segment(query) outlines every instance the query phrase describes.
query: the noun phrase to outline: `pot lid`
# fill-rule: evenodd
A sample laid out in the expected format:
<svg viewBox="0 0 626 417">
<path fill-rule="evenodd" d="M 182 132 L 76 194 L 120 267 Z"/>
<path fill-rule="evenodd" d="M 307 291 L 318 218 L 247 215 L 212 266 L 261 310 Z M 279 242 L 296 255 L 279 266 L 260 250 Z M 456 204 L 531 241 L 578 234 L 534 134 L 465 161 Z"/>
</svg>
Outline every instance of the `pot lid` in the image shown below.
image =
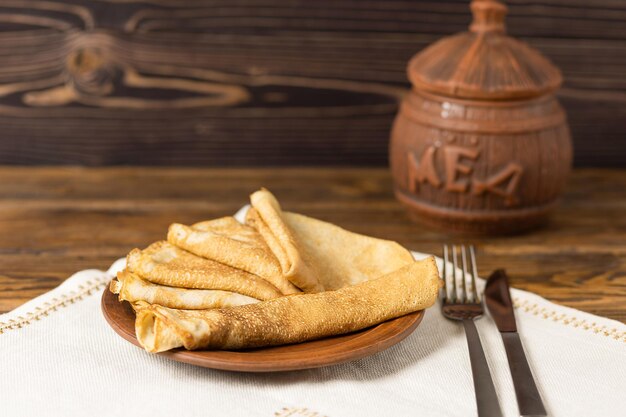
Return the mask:
<svg viewBox="0 0 626 417">
<path fill-rule="evenodd" d="M 550 61 L 539 52 L 525 43 L 506 35 L 504 21 L 507 10 L 505 5 L 495 0 L 473 0 L 470 5 L 473 15 L 473 20 L 468 31 L 444 38 L 429 46 L 412 58 L 408 66 L 408 76 L 415 89 L 461 98 L 476 99 L 506 99 L 527 98 L 541 95 L 557 89 L 562 81 L 561 73 Z"/>
</svg>

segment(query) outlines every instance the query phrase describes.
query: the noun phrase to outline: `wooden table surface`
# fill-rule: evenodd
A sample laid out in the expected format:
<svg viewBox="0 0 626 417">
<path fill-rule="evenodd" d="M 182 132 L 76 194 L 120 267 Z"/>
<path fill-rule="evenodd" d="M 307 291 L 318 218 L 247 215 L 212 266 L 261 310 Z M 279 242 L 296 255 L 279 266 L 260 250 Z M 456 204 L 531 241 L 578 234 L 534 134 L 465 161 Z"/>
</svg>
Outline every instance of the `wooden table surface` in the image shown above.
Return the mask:
<svg viewBox="0 0 626 417">
<path fill-rule="evenodd" d="M 553 301 L 582 310 L 626 322 L 626 170 L 576 170 L 571 179 L 567 192 L 548 227 L 530 234 L 510 237 L 463 239 L 427 229 L 411 222 L 392 194 L 390 177 L 386 169 L 320 168 L 238 169 L 122 168 L 58 168 L 0 167 L 0 312 L 6 312 L 30 299 L 55 287 L 75 271 L 90 268 L 104 269 L 134 247 L 143 247 L 165 236 L 168 225 L 173 222 L 189 223 L 231 214 L 247 202 L 248 194 L 264 185 L 276 194 L 284 208 L 332 222 L 350 230 L 378 237 L 396 240 L 410 249 L 439 254 L 442 241 L 472 242 L 478 245 L 479 273 L 484 276 L 497 267 L 506 267 L 515 286 L 537 293 Z"/>
</svg>

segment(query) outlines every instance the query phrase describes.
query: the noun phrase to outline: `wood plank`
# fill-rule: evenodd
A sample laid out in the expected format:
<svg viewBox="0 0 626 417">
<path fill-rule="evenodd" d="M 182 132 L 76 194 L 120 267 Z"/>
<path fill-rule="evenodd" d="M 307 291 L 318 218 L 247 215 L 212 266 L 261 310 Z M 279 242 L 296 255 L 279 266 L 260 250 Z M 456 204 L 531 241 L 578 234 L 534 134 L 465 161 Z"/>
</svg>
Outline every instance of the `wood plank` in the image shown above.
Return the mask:
<svg viewBox="0 0 626 417">
<path fill-rule="evenodd" d="M 392 197 L 390 177 L 386 169 L 324 168 L 208 169 L 194 168 L 52 168 L 0 167 L 0 298 L 0 312 L 9 311 L 29 299 L 53 288 L 77 270 L 92 268 L 104 269 L 135 247 L 144 247 L 153 241 L 164 238 L 168 225 L 173 222 L 187 223 L 232 214 L 246 202 L 248 194 L 264 185 L 276 194 L 285 208 L 335 223 L 350 230 L 378 237 L 396 240 L 412 250 L 438 254 L 442 243 L 461 239 L 411 223 L 399 203 Z M 515 286 L 532 291 L 559 303 L 626 322 L 626 216 L 626 171 L 586 169 L 574 172 L 562 202 L 548 227 L 528 235 L 470 239 L 478 246 L 479 272 L 483 277 L 498 266 L 507 268 Z"/>
<path fill-rule="evenodd" d="M 261 165 L 386 165 L 388 134 L 401 94 L 409 87 L 404 69 L 410 56 L 443 36 L 465 30 L 470 20 L 467 0 L 429 1 L 285 1 L 167 0 L 134 1 L 39 0 L 0 3 L 0 126 L 0 164 L 166 165 L 227 166 L 248 164 Z M 559 95 L 569 115 L 575 147 L 576 166 L 623 166 L 626 150 L 622 143 L 626 130 L 626 83 L 623 76 L 626 69 L 626 3 L 615 0 L 584 1 L 544 0 L 537 2 L 509 0 L 509 32 L 542 51 L 562 69 L 566 81 Z"/>
</svg>

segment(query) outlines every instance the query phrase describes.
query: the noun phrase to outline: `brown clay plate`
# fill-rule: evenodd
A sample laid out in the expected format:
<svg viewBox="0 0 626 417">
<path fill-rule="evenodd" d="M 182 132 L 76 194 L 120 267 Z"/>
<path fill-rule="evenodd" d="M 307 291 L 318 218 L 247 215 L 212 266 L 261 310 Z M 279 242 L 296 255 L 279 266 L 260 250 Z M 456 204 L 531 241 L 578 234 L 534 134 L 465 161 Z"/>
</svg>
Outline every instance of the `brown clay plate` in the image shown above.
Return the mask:
<svg viewBox="0 0 626 417">
<path fill-rule="evenodd" d="M 224 370 L 248 372 L 271 372 L 306 369 L 327 366 L 362 358 L 381 351 L 401 341 L 414 331 L 423 318 L 424 311 L 420 311 L 385 322 L 373 327 L 354 333 L 297 344 L 239 351 L 207 350 L 189 351 L 180 348 L 158 354 L 174 360 L 204 367 Z M 101 305 L 105 319 L 118 334 L 136 346 L 140 346 L 135 336 L 134 325 L 135 314 L 128 302 L 119 302 L 116 295 L 105 289 L 103 293 Z"/>
</svg>

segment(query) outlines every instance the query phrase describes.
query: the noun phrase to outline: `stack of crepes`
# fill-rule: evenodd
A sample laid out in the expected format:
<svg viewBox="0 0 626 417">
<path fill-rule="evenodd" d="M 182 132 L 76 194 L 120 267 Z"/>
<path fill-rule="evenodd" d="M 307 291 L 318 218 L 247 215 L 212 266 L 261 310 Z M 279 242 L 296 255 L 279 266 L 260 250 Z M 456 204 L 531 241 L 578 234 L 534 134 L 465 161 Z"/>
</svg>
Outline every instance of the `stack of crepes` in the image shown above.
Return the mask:
<svg viewBox="0 0 626 417">
<path fill-rule="evenodd" d="M 298 214 L 283 211 L 272 194 L 264 189 L 251 194 L 251 205 L 244 225 L 231 216 L 190 225 L 171 224 L 166 241 L 158 241 L 143 250 L 135 249 L 128 254 L 126 268 L 112 281 L 110 289 L 132 305 L 136 313 L 136 337 L 148 352 L 159 352 L 183 346 L 187 349 L 238 349 L 294 343 L 355 331 L 431 306 L 436 301 L 439 285 L 439 274 L 433 257 L 417 262 L 408 251 L 395 242 L 377 239 L 349 232 L 335 225 Z"/>
</svg>

